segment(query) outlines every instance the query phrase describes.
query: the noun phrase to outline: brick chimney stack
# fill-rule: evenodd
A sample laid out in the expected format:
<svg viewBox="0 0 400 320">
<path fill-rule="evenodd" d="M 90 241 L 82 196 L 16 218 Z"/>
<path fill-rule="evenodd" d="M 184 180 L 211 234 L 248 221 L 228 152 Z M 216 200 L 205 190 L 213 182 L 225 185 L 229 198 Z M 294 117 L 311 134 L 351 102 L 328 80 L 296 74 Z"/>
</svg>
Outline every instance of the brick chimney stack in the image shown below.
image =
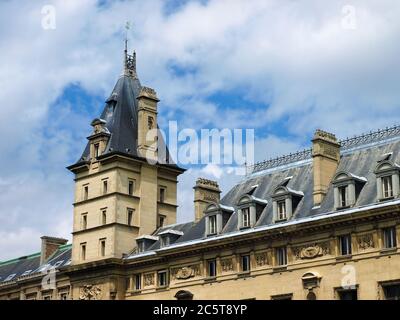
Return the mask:
<svg viewBox="0 0 400 320">
<path fill-rule="evenodd" d="M 42 242 L 41 249 L 41 253 L 40 264 L 41 264 L 45 263 L 48 259 L 59 247 L 60 246 L 65 244 L 69 241 L 65 239 L 46 236 L 42 236 L 41 238 Z"/>
</svg>

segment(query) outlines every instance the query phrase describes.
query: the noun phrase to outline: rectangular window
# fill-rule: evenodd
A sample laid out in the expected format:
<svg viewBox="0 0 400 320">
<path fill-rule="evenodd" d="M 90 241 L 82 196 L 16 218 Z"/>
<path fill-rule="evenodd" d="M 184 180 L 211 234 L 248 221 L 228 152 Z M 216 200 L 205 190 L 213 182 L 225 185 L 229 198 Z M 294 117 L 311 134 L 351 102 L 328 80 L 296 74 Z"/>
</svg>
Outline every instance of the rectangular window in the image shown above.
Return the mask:
<svg viewBox="0 0 400 320">
<path fill-rule="evenodd" d="M 250 256 L 248 255 L 243 255 L 245 256 L 241 256 L 241 270 L 242 272 L 246 272 L 250 271 Z"/>
<path fill-rule="evenodd" d="M 127 212 L 127 224 L 130 226 L 134 225 L 133 224 L 133 218 L 134 210 L 132 209 L 128 209 Z"/>
<path fill-rule="evenodd" d="M 160 188 L 159 191 L 159 201 L 162 203 L 166 202 L 165 201 L 165 197 L 166 189 L 164 188 Z"/>
<path fill-rule="evenodd" d="M 215 234 L 217 233 L 216 222 L 217 219 L 216 215 L 213 215 L 208 217 L 209 229 L 209 234 Z"/>
<path fill-rule="evenodd" d="M 382 192 L 383 198 L 388 198 L 393 197 L 392 179 L 392 176 L 381 177 L 382 185 Z"/>
<path fill-rule="evenodd" d="M 96 159 L 99 155 L 99 144 L 97 143 L 98 144 L 94 144 L 94 156 Z"/>
<path fill-rule="evenodd" d="M 347 192 L 347 186 L 340 186 L 342 187 L 338 187 L 339 197 L 339 207 L 345 207 L 347 204 L 346 194 Z"/>
<path fill-rule="evenodd" d="M 104 210 L 102 210 L 102 225 L 105 225 L 107 222 L 107 212 L 104 208 Z"/>
<path fill-rule="evenodd" d="M 86 214 L 82 214 L 82 228 L 83 230 L 87 229 L 87 214 L 85 213 Z"/>
<path fill-rule="evenodd" d="M 391 228 L 387 228 L 383 229 L 383 240 L 384 248 L 395 248 L 397 245 L 396 232 L 396 228 L 394 227 L 389 227 Z"/>
<path fill-rule="evenodd" d="M 104 257 L 106 253 L 105 250 L 106 252 L 106 239 L 102 239 L 98 240 L 100 241 L 100 256 Z"/>
<path fill-rule="evenodd" d="M 159 228 L 163 226 L 164 226 L 165 221 L 166 217 L 167 216 L 162 215 L 158 215 L 157 227 Z"/>
<path fill-rule="evenodd" d="M 357 297 L 357 289 L 351 289 L 349 290 L 342 290 L 338 291 L 339 300 L 358 300 Z"/>
<path fill-rule="evenodd" d="M 158 274 L 158 285 L 159 287 L 163 287 L 167 286 L 167 272 L 165 271 L 159 271 Z"/>
<path fill-rule="evenodd" d="M 285 200 L 282 200 L 277 202 L 277 210 L 278 220 L 282 220 L 286 219 L 286 204 Z"/>
<path fill-rule="evenodd" d="M 130 179 L 129 181 L 128 179 L 128 194 L 132 196 L 134 194 L 135 186 L 135 181 Z"/>
<path fill-rule="evenodd" d="M 86 200 L 88 199 L 89 187 L 87 184 L 85 187 L 84 185 L 84 190 L 83 199 Z"/>
<path fill-rule="evenodd" d="M 277 265 L 280 266 L 286 266 L 287 264 L 287 252 L 286 247 L 276 248 L 276 255 Z"/>
<path fill-rule="evenodd" d="M 207 262 L 208 269 L 207 267 L 207 273 L 208 277 L 215 277 L 216 275 L 216 260 L 210 260 L 208 261 Z"/>
<path fill-rule="evenodd" d="M 249 208 L 246 208 L 242 209 L 242 227 L 250 227 L 250 212 Z"/>
<path fill-rule="evenodd" d="M 108 190 L 108 182 L 107 180 L 103 180 L 103 194 L 107 194 Z"/>
<path fill-rule="evenodd" d="M 386 300 L 400 300 L 400 284 L 396 284 L 398 285 L 387 285 L 383 286 L 384 295 Z"/>
<path fill-rule="evenodd" d="M 343 255 L 351 255 L 352 253 L 351 235 L 342 235 L 344 236 L 339 236 L 340 254 Z"/>
<path fill-rule="evenodd" d="M 86 260 L 86 243 L 83 243 L 80 245 L 81 249 L 81 260 Z"/>
<path fill-rule="evenodd" d="M 139 274 L 137 274 L 134 276 L 135 290 L 140 290 L 141 288 L 141 275 Z"/>
</svg>

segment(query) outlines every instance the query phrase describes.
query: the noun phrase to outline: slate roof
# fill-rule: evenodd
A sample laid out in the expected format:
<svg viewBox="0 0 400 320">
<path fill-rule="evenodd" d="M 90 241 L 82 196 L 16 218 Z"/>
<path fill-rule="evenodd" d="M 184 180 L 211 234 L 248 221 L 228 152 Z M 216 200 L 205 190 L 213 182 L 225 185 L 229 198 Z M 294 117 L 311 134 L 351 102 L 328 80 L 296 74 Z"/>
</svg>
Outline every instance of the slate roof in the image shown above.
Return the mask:
<svg viewBox="0 0 400 320">
<path fill-rule="evenodd" d="M 227 206 L 236 208 L 219 235 L 210 238 L 205 235 L 205 217 L 190 227 L 171 247 L 189 244 L 200 241 L 211 241 L 211 239 L 238 233 L 238 220 L 237 203 L 242 196 L 250 191 L 254 197 L 265 200 L 269 203 L 264 208 L 253 230 L 270 226 L 277 226 L 288 223 L 305 221 L 309 218 L 318 217 L 325 214 L 336 214 L 332 185 L 329 186 L 326 196 L 320 206 L 314 207 L 313 200 L 313 165 L 310 153 L 302 151 L 301 158 L 290 155 L 292 161 L 288 161 L 283 157 L 279 157 L 281 165 L 277 164 L 276 159 L 270 160 L 275 162 L 275 166 L 267 163 L 264 170 L 256 170 L 227 192 L 221 200 L 221 204 Z M 354 176 L 367 179 L 358 197 L 355 206 L 348 211 L 370 205 L 378 205 L 377 196 L 376 177 L 374 171 L 379 161 L 384 157 L 390 156 L 389 160 L 400 165 L 400 126 L 394 127 L 345 140 L 342 144 L 340 161 L 336 172 L 344 171 Z M 288 177 L 286 187 L 290 190 L 294 190 L 304 194 L 288 222 L 279 223 L 273 222 L 272 196 L 275 189 Z M 155 244 L 149 251 L 160 248 Z M 133 255 L 126 258 L 135 258 Z M 251 232 L 252 230 L 246 230 L 245 232 Z"/>
<path fill-rule="evenodd" d="M 46 271 L 52 267 L 53 267 L 57 270 L 62 267 L 68 265 L 71 261 L 71 255 L 72 247 L 71 243 L 66 245 L 61 245 L 58 249 L 44 264 L 40 265 L 40 252 L 8 261 L 0 262 L 0 285 L 4 284 L 10 281 L 15 281 L 21 279 L 21 276 L 27 276 L 37 274 Z"/>
</svg>

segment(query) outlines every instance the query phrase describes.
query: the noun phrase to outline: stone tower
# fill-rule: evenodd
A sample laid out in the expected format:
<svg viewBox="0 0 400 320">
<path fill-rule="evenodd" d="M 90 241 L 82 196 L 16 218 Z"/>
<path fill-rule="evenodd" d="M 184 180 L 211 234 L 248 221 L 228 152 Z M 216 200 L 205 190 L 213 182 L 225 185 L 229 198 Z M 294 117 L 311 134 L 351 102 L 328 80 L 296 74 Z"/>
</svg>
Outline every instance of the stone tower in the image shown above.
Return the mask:
<svg viewBox="0 0 400 320">
<path fill-rule="evenodd" d="M 135 238 L 143 234 L 152 234 L 161 224 L 172 224 L 176 222 L 177 194 L 177 178 L 184 170 L 173 164 L 168 154 L 162 161 L 157 158 L 157 150 L 165 145 L 161 135 L 152 137 L 152 143 L 146 140 L 147 132 L 151 129 L 157 129 L 157 107 L 158 99 L 156 93 L 153 89 L 142 87 L 136 73 L 136 54 L 129 55 L 125 49 L 124 71 L 117 82 L 99 118 L 94 119 L 91 124 L 93 128 L 86 147 L 80 159 L 67 168 L 75 174 L 75 190 L 73 232 L 72 265 L 109 258 L 120 258 L 135 247 Z"/>
</svg>

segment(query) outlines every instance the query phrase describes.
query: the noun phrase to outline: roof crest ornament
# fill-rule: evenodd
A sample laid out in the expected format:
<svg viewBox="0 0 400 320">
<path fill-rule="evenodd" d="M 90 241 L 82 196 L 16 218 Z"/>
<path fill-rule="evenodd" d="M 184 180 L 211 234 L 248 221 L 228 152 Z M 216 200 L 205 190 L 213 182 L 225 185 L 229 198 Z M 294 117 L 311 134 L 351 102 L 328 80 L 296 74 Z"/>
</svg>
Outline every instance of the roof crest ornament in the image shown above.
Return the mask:
<svg viewBox="0 0 400 320">
<path fill-rule="evenodd" d="M 128 31 L 130 28 L 130 22 L 126 22 L 125 29 L 126 29 L 125 34 L 125 40 L 124 61 L 124 70 L 123 75 L 133 77 L 131 78 L 137 79 L 136 68 L 136 53 L 137 52 L 133 51 L 132 55 L 128 54 Z"/>
</svg>

